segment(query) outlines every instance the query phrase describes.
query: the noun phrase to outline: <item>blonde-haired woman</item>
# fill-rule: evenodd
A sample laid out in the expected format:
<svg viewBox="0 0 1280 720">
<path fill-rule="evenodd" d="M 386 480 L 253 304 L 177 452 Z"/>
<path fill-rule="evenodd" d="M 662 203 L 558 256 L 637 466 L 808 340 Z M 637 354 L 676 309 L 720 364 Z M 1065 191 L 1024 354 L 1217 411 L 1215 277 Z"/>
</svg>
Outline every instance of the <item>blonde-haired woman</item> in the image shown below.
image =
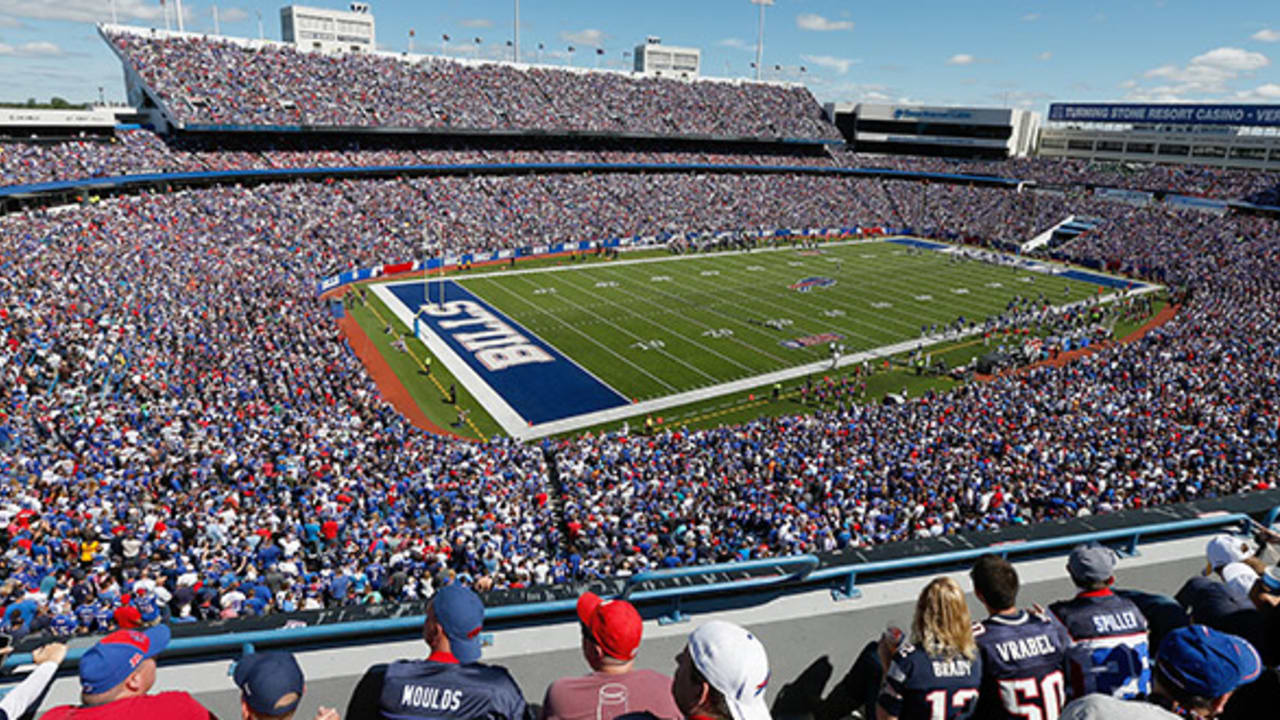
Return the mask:
<svg viewBox="0 0 1280 720">
<path fill-rule="evenodd" d="M 917 601 L 909 642 L 900 642 L 899 633 L 887 632 L 880 644 L 881 667 L 886 668 L 876 710 L 877 720 L 965 720 L 975 711 L 982 674 L 981 661 L 972 631 L 972 623 L 962 589 L 953 579 L 940 577 L 930 582 L 922 591 Z"/>
</svg>

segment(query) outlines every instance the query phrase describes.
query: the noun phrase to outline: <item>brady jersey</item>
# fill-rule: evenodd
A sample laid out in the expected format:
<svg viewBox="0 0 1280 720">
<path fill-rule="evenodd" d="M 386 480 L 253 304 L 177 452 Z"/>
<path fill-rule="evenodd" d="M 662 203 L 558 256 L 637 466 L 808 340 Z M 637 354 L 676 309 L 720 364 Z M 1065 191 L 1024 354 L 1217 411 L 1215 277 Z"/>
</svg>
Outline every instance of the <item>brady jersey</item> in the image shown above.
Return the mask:
<svg viewBox="0 0 1280 720">
<path fill-rule="evenodd" d="M 1065 657 L 1071 642 L 1065 628 L 1047 617 L 1021 610 L 1011 614 L 992 616 L 974 626 L 974 635 L 982 658 L 983 674 L 977 718 L 997 720 L 1056 719 L 1065 702 Z"/>
<path fill-rule="evenodd" d="M 504 668 L 476 663 L 465 665 L 427 660 L 400 660 L 386 666 L 377 703 L 380 716 L 389 720 L 525 720 L 527 708 L 523 695 L 511 676 Z"/>
<path fill-rule="evenodd" d="M 1051 614 L 1064 625 L 1071 639 L 1067 654 L 1067 695 L 1070 700 L 1092 693 L 1110 694 L 1122 699 L 1134 699 L 1149 694 L 1151 686 L 1147 620 L 1133 602 L 1115 595 L 1107 587 L 1097 591 L 1083 592 L 1073 599 L 1050 605 Z"/>
<path fill-rule="evenodd" d="M 982 660 L 980 656 L 970 660 L 966 658 L 934 658 L 908 642 L 903 642 L 890 661 L 877 703 L 891 715 L 903 720 L 964 720 L 973 716 L 976 708 L 982 674 Z"/>
</svg>

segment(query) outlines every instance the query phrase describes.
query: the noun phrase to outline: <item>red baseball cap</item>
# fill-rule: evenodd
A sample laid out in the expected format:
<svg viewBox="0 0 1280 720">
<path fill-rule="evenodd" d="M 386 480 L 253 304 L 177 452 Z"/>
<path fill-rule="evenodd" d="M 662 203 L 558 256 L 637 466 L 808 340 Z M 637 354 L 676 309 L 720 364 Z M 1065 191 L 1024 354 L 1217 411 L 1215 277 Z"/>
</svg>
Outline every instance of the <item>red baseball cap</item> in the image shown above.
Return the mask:
<svg viewBox="0 0 1280 720">
<path fill-rule="evenodd" d="M 643 630 L 643 622 L 637 610 L 629 602 L 622 600 L 605 601 L 593 593 L 588 592 L 579 597 L 577 604 L 577 614 L 581 623 L 589 629 L 595 641 L 607 655 L 627 662 L 635 658 L 640 644 Z"/>
</svg>

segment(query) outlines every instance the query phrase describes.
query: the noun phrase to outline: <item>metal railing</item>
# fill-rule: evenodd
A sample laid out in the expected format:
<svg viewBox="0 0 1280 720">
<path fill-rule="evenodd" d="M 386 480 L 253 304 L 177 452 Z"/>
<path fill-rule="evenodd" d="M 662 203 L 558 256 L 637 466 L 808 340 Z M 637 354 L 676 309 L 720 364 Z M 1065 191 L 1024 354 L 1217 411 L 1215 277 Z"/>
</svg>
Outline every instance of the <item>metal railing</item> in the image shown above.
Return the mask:
<svg viewBox="0 0 1280 720">
<path fill-rule="evenodd" d="M 1139 543 L 1147 539 L 1241 526 L 1246 532 L 1252 520 L 1244 513 L 1222 513 L 1197 518 L 999 545 L 892 560 L 868 562 L 819 569 L 820 559 L 811 554 L 644 572 L 627 579 L 620 597 L 645 605 L 670 600 L 670 610 L 659 622 L 676 622 L 686 619 L 681 610 L 681 601 L 707 595 L 782 587 L 811 589 L 822 584 L 839 583 L 831 592 L 836 600 L 860 597 L 856 579 L 867 574 L 910 571 L 949 566 L 989 553 L 1019 555 L 1058 550 L 1089 542 L 1112 543 L 1123 541 L 1121 552 L 1137 556 Z M 288 627 L 172 639 L 168 651 L 182 655 L 231 653 L 249 645 L 300 645 L 335 642 L 408 633 L 421 629 L 426 617 L 422 613 L 410 616 L 293 628 Z M 486 621 L 531 619 L 574 612 L 576 599 L 491 607 L 485 610 Z M 642 590 L 645 585 L 718 574 L 749 574 L 768 569 L 788 571 L 706 583 Z M 5 669 L 32 663 L 31 653 L 14 653 L 4 663 Z M 88 647 L 70 650 L 67 660 L 78 661 Z M 1280 516 L 1280 505 L 1268 514 L 1268 525 Z"/>
</svg>

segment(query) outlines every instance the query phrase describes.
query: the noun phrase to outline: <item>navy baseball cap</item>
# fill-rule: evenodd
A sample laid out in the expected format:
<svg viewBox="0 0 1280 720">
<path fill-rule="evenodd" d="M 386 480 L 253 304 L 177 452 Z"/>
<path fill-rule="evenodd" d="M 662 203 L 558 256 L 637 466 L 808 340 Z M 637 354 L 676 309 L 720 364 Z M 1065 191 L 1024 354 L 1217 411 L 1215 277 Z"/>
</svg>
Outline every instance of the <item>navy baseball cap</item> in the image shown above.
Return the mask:
<svg viewBox="0 0 1280 720">
<path fill-rule="evenodd" d="M 104 637 L 83 654 L 79 663 L 79 673 L 83 694 L 95 695 L 107 692 L 124 682 L 145 660 L 156 656 L 167 647 L 171 634 L 168 626 L 160 625 L 145 631 L 129 630 L 119 630 Z"/>
<path fill-rule="evenodd" d="M 304 692 L 304 679 L 302 671 L 291 653 L 279 651 L 246 654 L 235 665 L 234 680 L 248 706 L 256 712 L 265 715 L 277 716 L 284 715 L 296 709 Z"/>
<path fill-rule="evenodd" d="M 483 626 L 484 608 L 482 601 L 472 590 L 458 583 L 452 583 L 441 588 L 432 598 L 432 606 L 436 619 L 449 639 L 452 653 L 461 664 L 477 662 L 481 656 L 481 641 L 480 634 Z"/>
<path fill-rule="evenodd" d="M 1256 649 L 1245 639 L 1200 625 L 1192 625 L 1172 630 L 1162 642 L 1157 657 L 1157 666 L 1165 678 L 1182 690 L 1190 694 L 1207 698 L 1218 698 L 1241 686 L 1252 682 L 1260 676 L 1262 664 Z"/>
</svg>

